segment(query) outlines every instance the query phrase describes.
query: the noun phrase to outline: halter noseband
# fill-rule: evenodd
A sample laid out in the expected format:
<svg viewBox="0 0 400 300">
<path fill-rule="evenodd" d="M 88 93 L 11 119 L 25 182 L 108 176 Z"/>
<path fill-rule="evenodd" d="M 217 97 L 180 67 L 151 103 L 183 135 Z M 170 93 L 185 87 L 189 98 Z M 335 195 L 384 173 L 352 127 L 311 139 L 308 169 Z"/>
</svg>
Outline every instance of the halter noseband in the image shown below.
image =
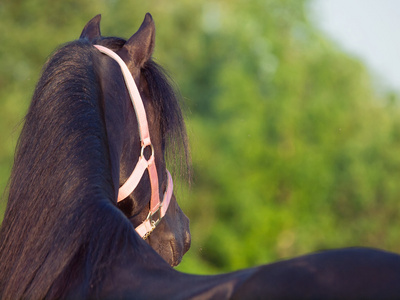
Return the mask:
<svg viewBox="0 0 400 300">
<path fill-rule="evenodd" d="M 135 167 L 128 179 L 119 189 L 117 202 L 122 201 L 132 193 L 140 181 L 146 169 L 148 170 L 151 186 L 151 196 L 149 213 L 145 221 L 135 228 L 138 234 L 145 240 L 159 223 L 166 213 L 173 193 L 173 183 L 171 175 L 167 169 L 168 182 L 166 190 L 163 196 L 163 200 L 160 201 L 158 177 L 154 156 L 154 149 L 151 142 L 147 119 L 142 99 L 132 76 L 125 62 L 113 51 L 101 45 L 94 45 L 101 53 L 105 54 L 115 60 L 120 66 L 136 115 L 138 124 L 141 143 L 141 154 Z M 151 150 L 151 155 L 147 160 L 144 154 L 144 150 L 149 147 Z"/>
</svg>

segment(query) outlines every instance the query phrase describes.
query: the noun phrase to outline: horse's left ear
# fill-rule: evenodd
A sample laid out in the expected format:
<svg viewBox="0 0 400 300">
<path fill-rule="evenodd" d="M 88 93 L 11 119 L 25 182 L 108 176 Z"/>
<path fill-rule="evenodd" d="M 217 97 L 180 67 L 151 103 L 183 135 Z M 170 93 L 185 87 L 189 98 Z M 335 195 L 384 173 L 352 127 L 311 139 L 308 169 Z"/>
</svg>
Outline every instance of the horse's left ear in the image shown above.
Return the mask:
<svg viewBox="0 0 400 300">
<path fill-rule="evenodd" d="M 141 68 L 151 57 L 154 50 L 155 42 L 155 27 L 154 22 L 151 15 L 147 13 L 142 24 L 137 32 L 128 40 L 120 51 L 119 54 L 124 60 L 128 67 L 134 67 Z"/>
<path fill-rule="evenodd" d="M 84 28 L 80 36 L 80 38 L 85 38 L 89 40 L 90 41 L 92 41 L 97 38 L 101 36 L 100 27 L 101 14 L 97 15 L 88 22 Z"/>
</svg>

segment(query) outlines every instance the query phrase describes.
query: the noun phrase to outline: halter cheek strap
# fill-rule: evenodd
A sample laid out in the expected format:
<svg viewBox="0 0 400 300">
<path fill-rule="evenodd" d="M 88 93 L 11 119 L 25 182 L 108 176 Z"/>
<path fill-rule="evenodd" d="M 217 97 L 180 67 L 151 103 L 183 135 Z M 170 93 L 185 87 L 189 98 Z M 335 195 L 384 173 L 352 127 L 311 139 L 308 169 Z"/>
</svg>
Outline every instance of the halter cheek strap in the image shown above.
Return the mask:
<svg viewBox="0 0 400 300">
<path fill-rule="evenodd" d="M 148 170 L 151 186 L 151 196 L 149 213 L 145 221 L 135 229 L 142 238 L 146 239 L 155 228 L 166 213 L 173 193 L 173 184 L 171 176 L 167 169 L 168 182 L 166 191 L 165 191 L 162 202 L 160 201 L 158 176 L 154 156 L 154 149 L 151 142 L 147 119 L 142 99 L 132 76 L 125 62 L 113 51 L 101 45 L 94 45 L 101 53 L 105 54 L 115 60 L 120 66 L 136 115 L 138 124 L 141 143 L 141 154 L 135 167 L 132 173 L 124 184 L 120 188 L 118 194 L 117 202 L 122 201 L 132 193 L 139 183 L 146 169 Z M 144 150 L 149 147 L 151 150 L 151 155 L 147 160 L 144 154 Z"/>
</svg>

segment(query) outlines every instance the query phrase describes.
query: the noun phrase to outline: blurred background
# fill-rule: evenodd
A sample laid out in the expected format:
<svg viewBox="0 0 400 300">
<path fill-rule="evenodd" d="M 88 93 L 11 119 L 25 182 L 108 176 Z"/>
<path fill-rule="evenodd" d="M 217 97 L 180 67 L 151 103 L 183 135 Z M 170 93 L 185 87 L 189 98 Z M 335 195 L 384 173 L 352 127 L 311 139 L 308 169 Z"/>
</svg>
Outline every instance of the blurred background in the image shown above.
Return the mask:
<svg viewBox="0 0 400 300">
<path fill-rule="evenodd" d="M 193 164 L 193 182 L 190 188 L 184 184 L 177 188 L 179 204 L 191 220 L 192 247 L 178 269 L 189 273 L 214 274 L 266 263 L 324 249 L 351 246 L 370 246 L 400 252 L 400 154 L 400 121 L 399 94 L 398 59 L 389 54 L 398 55 L 399 33 L 388 14 L 400 11 L 395 1 L 219 0 L 215 1 L 183 0 L 162 1 L 82 0 L 0 0 L 0 190 L 5 191 L 0 208 L 0 222 L 4 211 L 7 194 L 6 187 L 12 165 L 14 150 L 24 116 L 44 61 L 58 45 L 78 38 L 84 25 L 96 14 L 102 13 L 102 35 L 129 37 L 137 30 L 146 12 L 152 13 L 157 29 L 155 59 L 167 69 L 181 91 L 190 141 Z M 387 25 L 381 32 L 378 25 Z M 386 69 L 382 60 L 390 66 Z"/>
</svg>

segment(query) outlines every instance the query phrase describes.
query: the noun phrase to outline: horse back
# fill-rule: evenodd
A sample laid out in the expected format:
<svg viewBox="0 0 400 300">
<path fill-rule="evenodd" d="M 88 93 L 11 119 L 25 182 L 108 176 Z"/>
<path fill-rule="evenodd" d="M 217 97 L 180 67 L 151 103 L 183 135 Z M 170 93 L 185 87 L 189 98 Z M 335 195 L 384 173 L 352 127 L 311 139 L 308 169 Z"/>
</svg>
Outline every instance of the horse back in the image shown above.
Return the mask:
<svg viewBox="0 0 400 300">
<path fill-rule="evenodd" d="M 393 253 L 367 248 L 347 248 L 316 253 L 259 267 L 257 271 L 237 289 L 232 298 L 237 299 L 245 299 L 249 296 L 253 299 L 306 299 L 400 299 L 400 256 Z"/>
</svg>

